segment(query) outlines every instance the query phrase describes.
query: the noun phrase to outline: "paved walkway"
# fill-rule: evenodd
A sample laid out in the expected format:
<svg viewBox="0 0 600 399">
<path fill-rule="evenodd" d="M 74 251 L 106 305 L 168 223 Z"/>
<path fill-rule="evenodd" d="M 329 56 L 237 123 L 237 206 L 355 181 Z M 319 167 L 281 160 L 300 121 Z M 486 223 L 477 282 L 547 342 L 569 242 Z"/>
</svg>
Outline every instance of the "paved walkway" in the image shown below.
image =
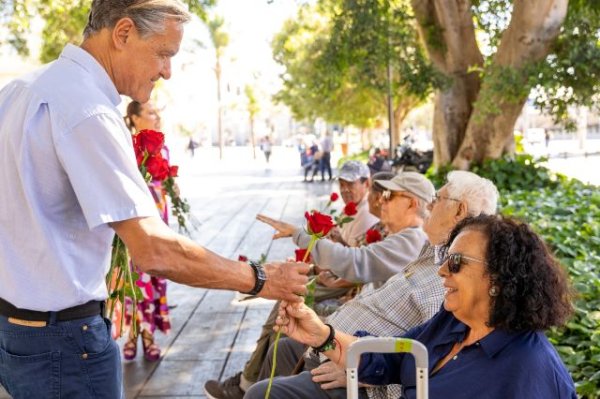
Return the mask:
<svg viewBox="0 0 600 399">
<path fill-rule="evenodd" d="M 168 292 L 169 302 L 178 306 L 172 310 L 173 331 L 167 336 L 157 335 L 159 343 L 166 353 L 158 364 L 151 364 L 141 359 L 124 363 L 125 382 L 128 398 L 204 398 L 203 385 L 206 380 L 226 378 L 241 370 L 254 347 L 263 323 L 274 303 L 263 299 L 239 302 L 245 296 L 235 292 L 195 289 L 171 283 Z M 205 159 L 189 162 L 181 168 L 201 166 L 201 170 L 181 178 L 182 191 L 190 200 L 194 214 L 202 224 L 193 235 L 197 242 L 226 257 L 235 258 L 240 254 L 256 260 L 264 253 L 269 260 L 284 259 L 292 255 L 295 247 L 289 239 L 271 241 L 273 229 L 255 220 L 255 214 L 262 213 L 294 223 L 302 223 L 305 210 L 314 208 L 327 199 L 332 189 L 332 183 L 303 183 L 298 169 L 285 162 L 286 157 L 281 154 L 281 159 L 274 159 L 273 169 L 265 169 L 264 163 L 246 161 L 246 167 L 232 163 L 222 164 L 221 168 L 207 169 Z M 286 151 L 289 157 L 295 152 Z"/>
</svg>

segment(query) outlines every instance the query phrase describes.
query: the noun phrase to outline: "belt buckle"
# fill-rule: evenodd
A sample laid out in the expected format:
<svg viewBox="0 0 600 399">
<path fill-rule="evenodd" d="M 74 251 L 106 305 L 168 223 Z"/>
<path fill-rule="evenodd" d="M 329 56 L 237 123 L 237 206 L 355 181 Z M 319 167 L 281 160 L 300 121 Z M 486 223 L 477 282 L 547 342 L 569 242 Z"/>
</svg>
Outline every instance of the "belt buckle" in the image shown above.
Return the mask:
<svg viewBox="0 0 600 399">
<path fill-rule="evenodd" d="M 47 323 L 46 321 L 34 321 L 19 319 L 11 317 L 9 317 L 8 320 L 9 323 L 22 326 L 29 327 L 39 328 L 44 327 L 48 324 Z"/>
</svg>

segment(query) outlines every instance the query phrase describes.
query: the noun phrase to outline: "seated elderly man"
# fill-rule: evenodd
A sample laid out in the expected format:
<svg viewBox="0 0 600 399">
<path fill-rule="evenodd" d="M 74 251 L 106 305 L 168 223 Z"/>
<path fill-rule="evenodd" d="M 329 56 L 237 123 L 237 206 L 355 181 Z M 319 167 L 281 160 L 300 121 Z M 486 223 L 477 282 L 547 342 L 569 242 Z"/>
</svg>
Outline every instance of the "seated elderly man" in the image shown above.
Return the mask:
<svg viewBox="0 0 600 399">
<path fill-rule="evenodd" d="M 378 223 L 379 219 L 369 211 L 369 207 L 367 197 L 371 183 L 369 168 L 363 162 L 351 160 L 344 163 L 339 171 L 338 178 L 340 193 L 343 201 L 346 205 L 352 202 L 356 205 L 357 213 L 353 216 L 353 220 L 343 225 L 339 230 L 339 238 L 336 240 L 341 243 L 352 247 L 357 246 L 359 239 L 364 236 L 367 230 Z"/>
<path fill-rule="evenodd" d="M 411 261 L 417 257 L 421 248 L 426 240 L 425 235 L 421 229 L 422 215 L 426 213 L 426 202 L 424 198 L 433 198 L 435 192 L 432 183 L 421 175 L 411 172 L 402 180 L 405 185 L 402 189 L 394 192 L 403 193 L 412 200 L 395 196 L 381 202 L 381 218 L 390 234 L 382 241 L 358 248 L 348 248 L 341 244 L 332 242 L 328 240 L 320 240 L 320 242 L 328 241 L 335 248 L 346 248 L 353 251 L 364 252 L 369 248 L 378 247 L 381 248 L 362 257 L 369 259 L 370 264 L 386 261 L 388 269 L 395 268 L 398 273 Z M 208 398 L 220 399 L 241 398 L 248 387 L 257 380 L 262 365 L 268 349 L 268 345 L 274 336 L 272 329 L 276 315 L 275 311 L 263 327 L 263 334 L 258 345 L 268 344 L 266 348 L 258 347 L 253 353 L 249 363 L 258 366 L 250 367 L 248 362 L 242 374 L 237 374 L 220 383 L 213 380 L 207 381 L 204 388 Z M 297 227 L 259 215 L 257 218 L 275 226 L 281 236 L 289 236 Z M 337 261 L 342 263 L 347 255 L 339 252 Z M 382 284 L 386 278 L 379 280 Z M 386 180 L 380 179 L 378 184 Z"/>
<path fill-rule="evenodd" d="M 470 172 L 456 171 L 448 175 L 448 182 L 441 188 L 428 208 L 430 213 L 423 226 L 429 241 L 423 248 L 418 259 L 408 265 L 404 271 L 393 276 L 381 287 L 373 291 L 363 291 L 327 318 L 327 322 L 336 330 L 349 333 L 359 330 L 366 330 L 375 335 L 385 336 L 402 335 L 412 328 L 427 321 L 439 310 L 444 298 L 444 288 L 438 275 L 439 266 L 435 259 L 436 255 L 435 248 L 445 243 L 450 232 L 465 217 L 496 213 L 498 192 L 493 183 Z M 308 351 L 304 371 L 295 376 L 275 378 L 270 397 L 274 398 L 346 398 L 346 378 L 344 370 L 336 366 L 334 362 L 321 362 L 325 358 L 321 358 Z M 286 337 L 279 342 L 276 374 L 289 375 L 304 352 L 304 346 Z M 399 385 L 392 385 L 385 387 L 368 387 L 360 389 L 360 397 L 400 397 Z M 248 389 L 245 399 L 263 398 L 268 381 L 264 380 Z M 258 379 L 266 379 L 270 374 L 270 363 L 273 357 L 270 353 Z"/>
</svg>

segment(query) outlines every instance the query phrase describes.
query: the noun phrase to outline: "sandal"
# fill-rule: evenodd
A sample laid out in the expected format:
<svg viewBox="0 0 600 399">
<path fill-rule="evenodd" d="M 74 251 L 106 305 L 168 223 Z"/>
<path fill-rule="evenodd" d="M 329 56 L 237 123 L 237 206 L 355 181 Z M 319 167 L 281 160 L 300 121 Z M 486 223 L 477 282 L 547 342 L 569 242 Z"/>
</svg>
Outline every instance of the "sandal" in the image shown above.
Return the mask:
<svg viewBox="0 0 600 399">
<path fill-rule="evenodd" d="M 129 340 L 124 344 L 123 349 L 123 355 L 125 360 L 132 360 L 136 357 L 137 351 L 137 337 L 135 338 L 129 338 Z"/>
<path fill-rule="evenodd" d="M 145 359 L 153 362 L 159 360 L 161 353 L 160 349 L 156 343 L 154 343 L 154 338 L 152 334 L 144 330 L 142 333 L 142 341 Z"/>
</svg>

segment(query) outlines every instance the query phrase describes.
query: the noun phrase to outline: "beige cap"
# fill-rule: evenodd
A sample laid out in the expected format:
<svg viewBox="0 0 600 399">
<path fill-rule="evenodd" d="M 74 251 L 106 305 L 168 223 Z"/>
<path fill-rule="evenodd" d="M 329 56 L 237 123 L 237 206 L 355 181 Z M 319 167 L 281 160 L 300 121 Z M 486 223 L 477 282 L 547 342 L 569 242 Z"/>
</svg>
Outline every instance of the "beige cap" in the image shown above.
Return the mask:
<svg viewBox="0 0 600 399">
<path fill-rule="evenodd" d="M 376 183 L 382 187 L 391 191 L 403 191 L 411 193 L 429 203 L 432 201 L 435 195 L 435 189 L 432 183 L 420 173 L 407 171 L 408 172 L 401 172 L 390 180 L 376 180 Z"/>
</svg>

